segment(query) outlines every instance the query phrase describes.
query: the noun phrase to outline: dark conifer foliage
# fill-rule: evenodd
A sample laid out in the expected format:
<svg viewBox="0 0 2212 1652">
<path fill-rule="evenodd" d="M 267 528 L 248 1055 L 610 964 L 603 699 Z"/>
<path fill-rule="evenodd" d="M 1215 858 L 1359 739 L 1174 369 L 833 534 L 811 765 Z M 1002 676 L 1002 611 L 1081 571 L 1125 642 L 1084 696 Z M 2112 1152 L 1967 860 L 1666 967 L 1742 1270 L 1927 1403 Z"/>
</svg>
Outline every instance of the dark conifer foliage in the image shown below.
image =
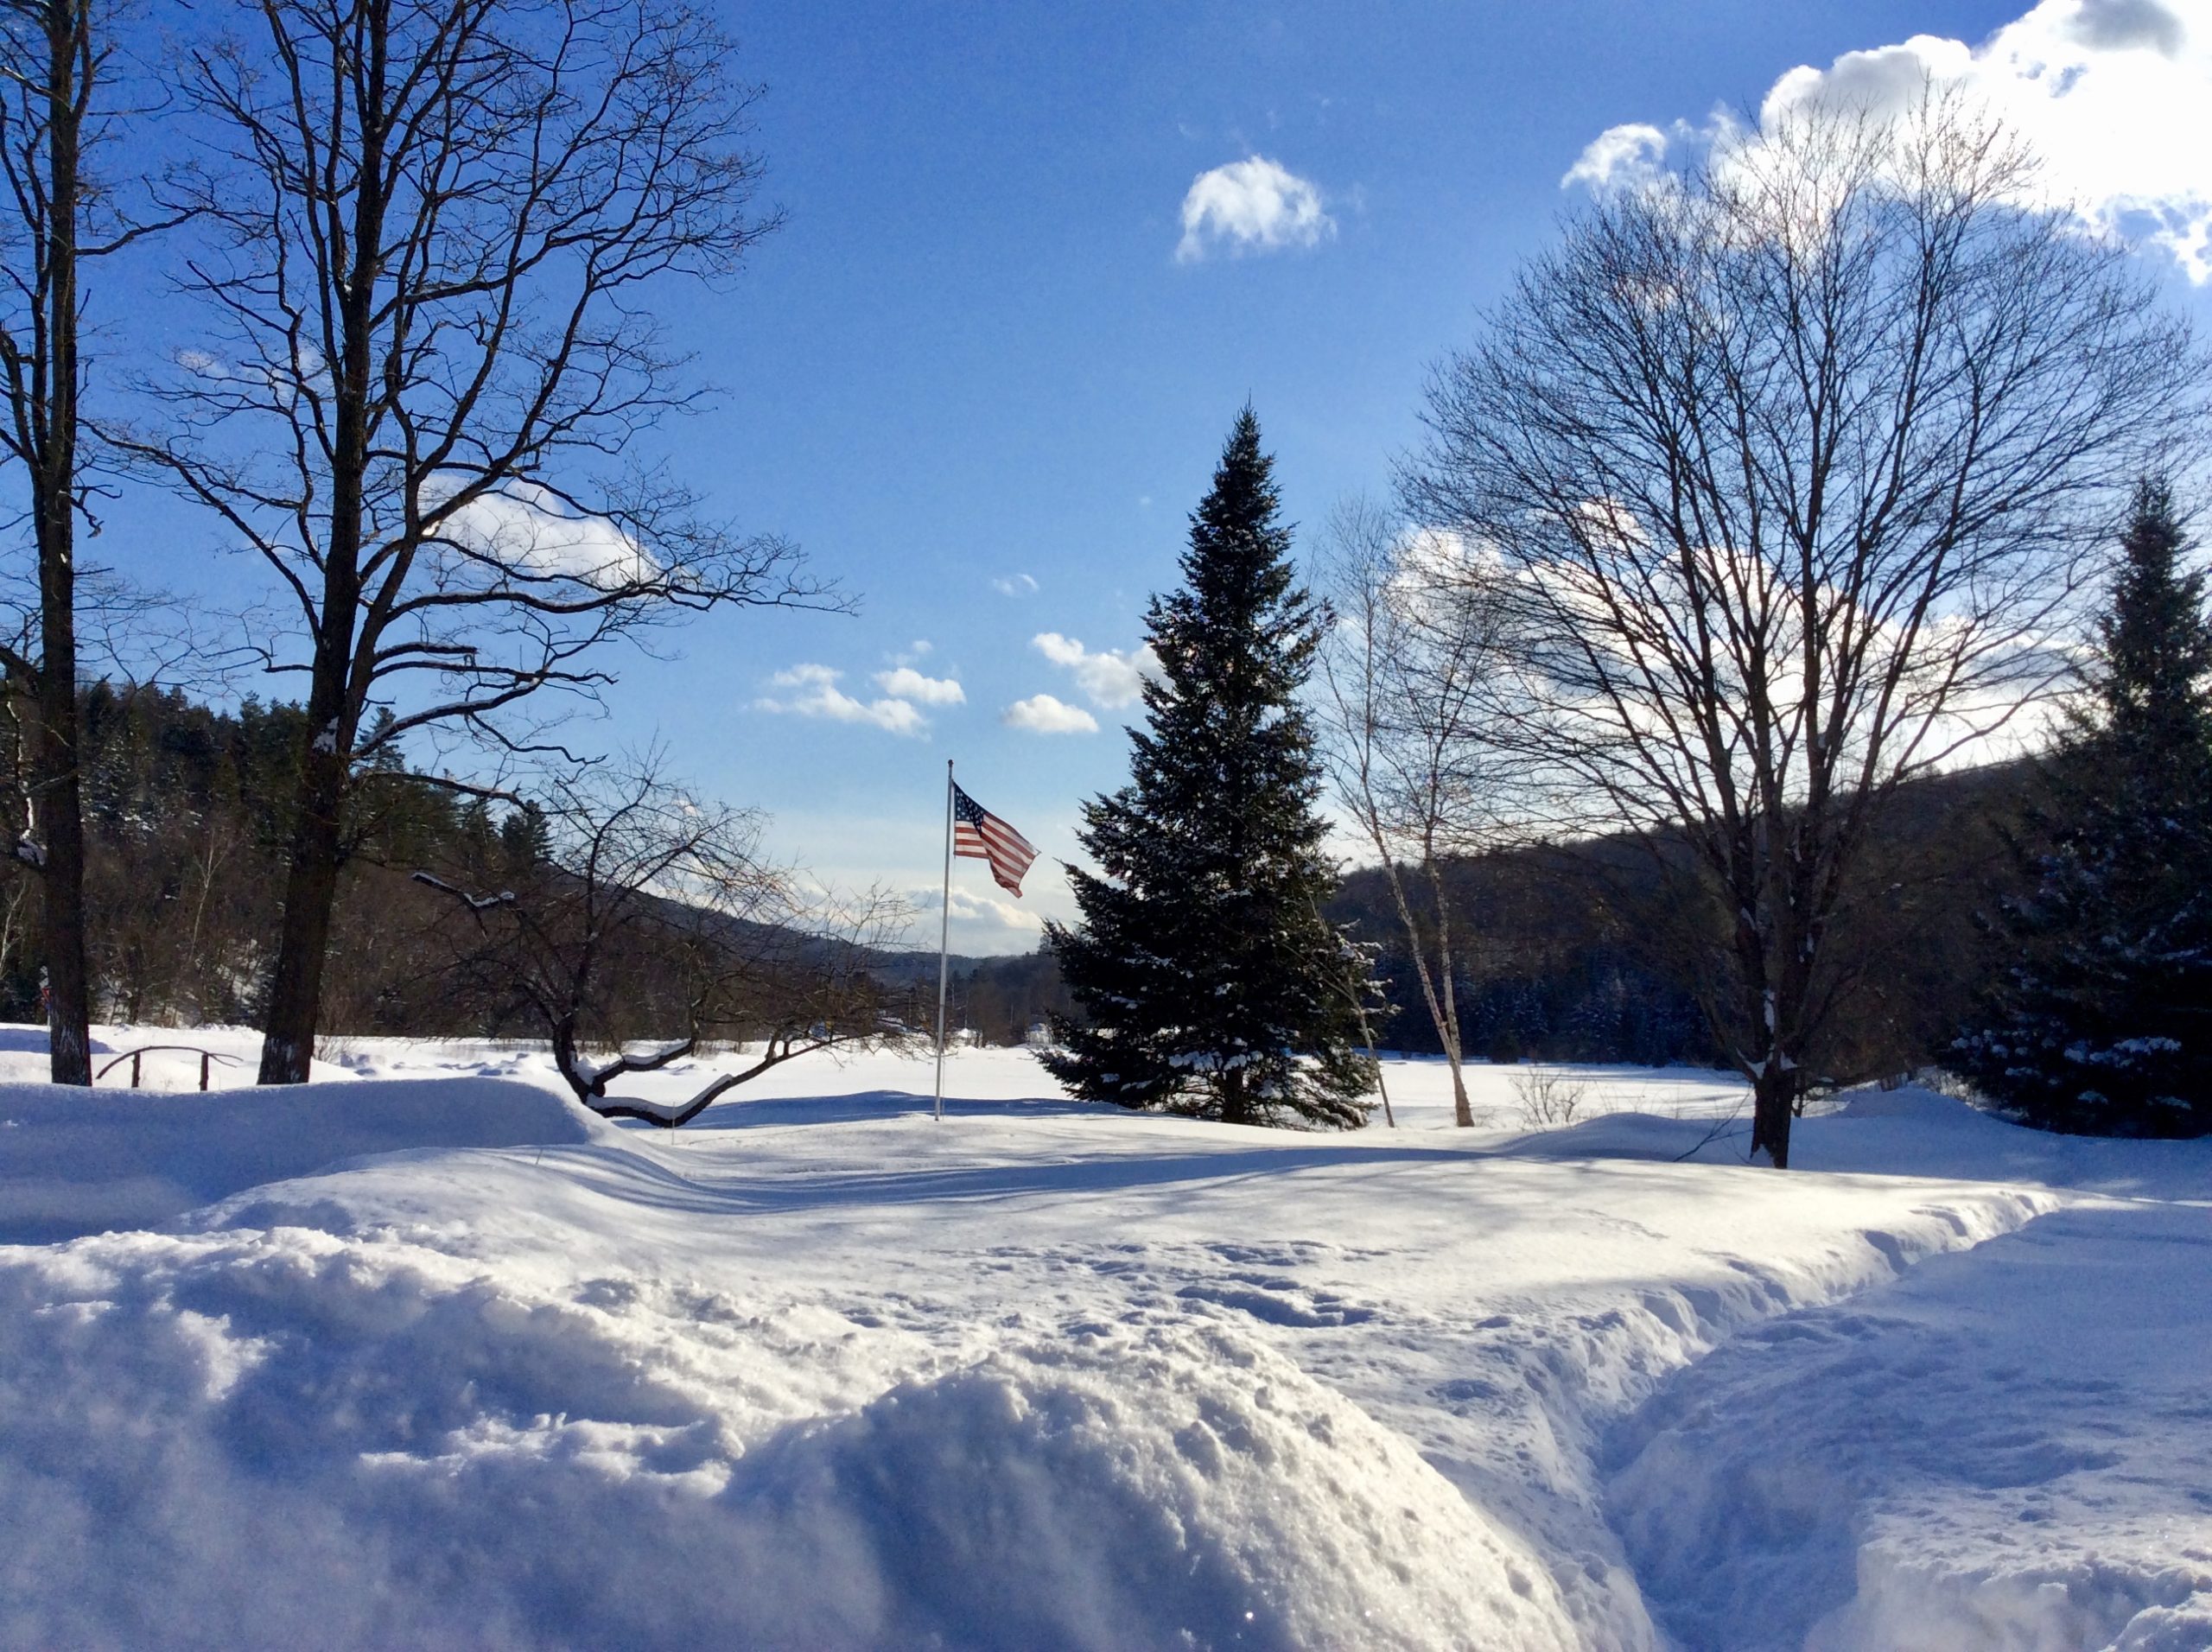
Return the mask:
<svg viewBox="0 0 2212 1652">
<path fill-rule="evenodd" d="M 1145 686 L 1147 727 L 1132 731 L 1132 782 L 1086 805 L 1081 841 L 1099 874 L 1069 868 L 1083 922 L 1050 931 L 1067 987 L 1087 1019 L 1056 1022 L 1061 1048 L 1047 1064 L 1077 1095 L 1135 1108 L 1158 1106 L 1235 1122 L 1357 1126 L 1366 1120 L 1367 1071 L 1353 1052 L 1357 1015 L 1344 988 L 1341 941 L 1319 912 L 1338 883 L 1315 805 L 1321 783 L 1310 728 L 1297 702 L 1318 645 L 1317 613 L 1291 569 L 1289 531 L 1277 521 L 1279 497 L 1250 409 L 1238 417 L 1207 495 L 1192 518 L 1183 589 L 1153 600 L 1147 628 L 1164 674 Z"/>
<path fill-rule="evenodd" d="M 91 1002 L 97 1019 L 136 1023 L 253 1022 L 266 1003 L 270 935 L 276 922 L 298 757 L 311 732 L 302 708 L 247 698 L 233 710 L 218 711 L 169 689 L 92 683 L 79 696 Z M 344 821 L 345 856 L 333 968 L 333 1032 L 486 1031 L 435 975 L 436 950 L 425 944 L 442 915 L 435 902 L 407 884 L 407 870 L 469 855 L 474 835 L 527 848 L 543 829 L 518 810 L 499 820 L 401 766 L 395 754 L 368 766 Z M 44 939 L 29 874 L 0 866 L 0 1020 L 36 1015 Z M 20 766 L 22 741 L 16 725 L 0 715 L 0 769 Z"/>
<path fill-rule="evenodd" d="M 2212 625 L 2205 615 L 2206 575 L 2184 569 L 2185 535 L 2168 487 L 2151 481 L 2139 488 L 2109 612 L 2100 628 L 2093 693 L 2050 764 L 2044 824 L 2050 840 L 2033 894 L 2003 912 L 2016 955 L 1978 1024 L 1958 1040 L 1955 1064 L 1997 1102 L 2027 1123 L 2078 1133 L 2168 1136 L 2212 1133 Z"/>
</svg>

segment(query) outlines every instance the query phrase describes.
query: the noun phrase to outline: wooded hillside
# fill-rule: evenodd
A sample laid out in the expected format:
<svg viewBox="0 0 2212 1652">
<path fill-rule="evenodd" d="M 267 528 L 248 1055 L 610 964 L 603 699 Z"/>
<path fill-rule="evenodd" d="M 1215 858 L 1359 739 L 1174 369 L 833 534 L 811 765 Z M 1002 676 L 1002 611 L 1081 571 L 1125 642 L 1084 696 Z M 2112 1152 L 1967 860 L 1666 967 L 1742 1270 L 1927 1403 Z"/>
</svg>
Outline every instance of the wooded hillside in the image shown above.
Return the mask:
<svg viewBox="0 0 2212 1652">
<path fill-rule="evenodd" d="M 298 755 L 308 742 L 302 708 L 245 698 L 233 712 L 213 709 L 174 689 L 120 689 L 101 682 L 82 694 L 91 960 L 96 1015 L 115 1022 L 257 1024 L 266 1002 Z M 349 804 L 328 977 L 329 1033 L 543 1036 L 509 989 L 466 912 L 415 875 L 426 870 L 465 887 L 498 889 L 547 875 L 545 823 L 531 810 L 461 794 L 387 759 L 368 771 Z M 659 1036 L 682 1000 L 673 950 L 656 948 L 648 923 L 605 973 L 594 1008 L 627 1037 Z M 39 908 L 32 871 L 11 860 L 0 874 L 0 1018 L 41 1019 Z M 912 995 L 918 1015 L 923 972 L 895 952 L 874 955 L 889 994 Z M 15 757 L 13 728 L 4 728 L 0 755 Z M 731 944 L 759 940 L 731 930 Z M 934 957 L 927 982 L 933 1009 Z"/>
<path fill-rule="evenodd" d="M 1618 837 L 1524 848 L 1449 861 L 1445 881 L 1456 925 L 1466 937 L 1458 1000 L 1467 1051 L 1476 1058 L 1703 1064 L 1722 1062 L 1698 996 L 1713 952 L 1726 943 L 1725 913 L 1675 908 L 1681 880 L 1658 878 L 1651 847 Z M 1857 956 L 1882 960 L 1880 972 L 1856 974 L 1840 983 L 1835 1029 L 1818 1053 L 1818 1076 L 1847 1080 L 1905 1071 L 1938 1059 L 1968 1012 L 1997 956 L 1982 919 L 2024 884 L 2023 860 L 2011 845 L 2023 837 L 2034 766 L 2015 762 L 1933 778 L 1900 789 L 1843 909 L 1840 938 Z M 1382 874 L 1363 868 L 1348 876 L 1330 914 L 1380 951 L 1378 971 L 1394 1013 L 1380 1036 L 1395 1047 L 1432 1052 L 1438 1048 Z"/>
</svg>

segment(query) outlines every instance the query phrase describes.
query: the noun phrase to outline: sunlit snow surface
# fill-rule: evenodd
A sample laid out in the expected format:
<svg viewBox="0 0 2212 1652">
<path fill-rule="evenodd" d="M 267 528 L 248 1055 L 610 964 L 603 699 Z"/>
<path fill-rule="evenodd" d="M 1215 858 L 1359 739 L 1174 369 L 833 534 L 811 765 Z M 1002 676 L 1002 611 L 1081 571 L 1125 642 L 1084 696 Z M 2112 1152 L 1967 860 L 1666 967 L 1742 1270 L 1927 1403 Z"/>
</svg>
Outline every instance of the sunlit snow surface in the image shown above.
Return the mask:
<svg viewBox="0 0 2212 1652">
<path fill-rule="evenodd" d="M 1391 1064 L 1402 1128 L 1319 1136 L 1138 1117 L 1069 1103 L 1025 1053 L 956 1053 L 944 1121 L 928 1118 L 926 1062 L 793 1063 L 675 1134 L 605 1125 L 557 1096 L 542 1054 L 504 1045 L 363 1040 L 333 1046 L 305 1090 L 197 1096 L 197 1058 L 147 1056 L 144 1081 L 188 1093 L 59 1093 L 37 1085 L 39 1034 L 0 1031 L 0 1642 L 10 1646 L 1567 1647 L 2201 1648 L 2212 1643 L 2212 1144 L 2082 1143 L 2020 1132 L 1919 1091 L 1866 1096 L 1799 1127 L 1798 1172 L 1744 1168 L 1739 1087 L 1713 1073 L 1580 1071 L 1584 1124 L 1524 1131 L 1525 1071 L 1471 1069 L 1479 1130 L 1454 1132 L 1440 1064 Z M 249 1034 L 100 1030 L 106 1051 L 187 1041 L 251 1059 Z M 676 1096 L 711 1064 L 653 1081 Z"/>
</svg>

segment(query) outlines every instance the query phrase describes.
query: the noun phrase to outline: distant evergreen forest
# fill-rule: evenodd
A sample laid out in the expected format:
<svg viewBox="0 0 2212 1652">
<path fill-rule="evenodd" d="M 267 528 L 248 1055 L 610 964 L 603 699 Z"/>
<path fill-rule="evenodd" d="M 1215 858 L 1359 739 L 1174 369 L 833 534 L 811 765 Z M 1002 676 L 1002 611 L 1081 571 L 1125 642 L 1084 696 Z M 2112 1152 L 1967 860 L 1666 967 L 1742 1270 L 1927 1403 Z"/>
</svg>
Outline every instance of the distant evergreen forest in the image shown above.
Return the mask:
<svg viewBox="0 0 2212 1652">
<path fill-rule="evenodd" d="M 265 1003 L 299 759 L 308 734 L 301 707 L 246 697 L 232 710 L 217 710 L 175 689 L 123 687 L 100 681 L 81 693 L 91 963 L 98 1019 L 122 1023 L 257 1025 Z M 325 1030 L 330 1034 L 543 1036 L 516 1004 L 459 964 L 472 952 L 465 913 L 413 875 L 428 868 L 474 886 L 497 886 L 543 855 L 542 828 L 526 810 L 463 795 L 386 759 L 353 791 L 330 958 Z M 952 1020 L 993 1043 L 1015 1043 L 1065 999 L 1048 957 L 952 960 Z M 39 909 L 35 874 L 11 858 L 0 871 L 0 1020 L 41 1020 Z M 625 957 L 611 1014 L 641 1036 L 658 1036 L 670 993 L 648 956 Z M 875 955 L 880 978 L 911 996 L 913 1014 L 934 1016 L 937 955 L 887 951 Z M 0 748 L 22 772 L 14 727 L 0 723 Z"/>
<path fill-rule="evenodd" d="M 233 713 L 213 709 L 172 689 L 118 688 L 102 681 L 82 691 L 82 757 L 91 956 L 99 1017 L 120 1021 L 254 1022 L 265 996 L 268 938 L 274 934 L 305 715 L 299 707 L 246 698 Z M 409 875 L 421 865 L 490 862 L 532 853 L 528 817 L 458 796 L 388 761 L 373 770 L 348 818 L 346 859 L 333 957 L 331 1031 L 445 1033 L 475 1029 L 442 991 L 436 932 L 451 918 Z M 35 876 L 11 861 L 0 889 L 0 1013 L 16 1020 L 41 1020 Z"/>
</svg>

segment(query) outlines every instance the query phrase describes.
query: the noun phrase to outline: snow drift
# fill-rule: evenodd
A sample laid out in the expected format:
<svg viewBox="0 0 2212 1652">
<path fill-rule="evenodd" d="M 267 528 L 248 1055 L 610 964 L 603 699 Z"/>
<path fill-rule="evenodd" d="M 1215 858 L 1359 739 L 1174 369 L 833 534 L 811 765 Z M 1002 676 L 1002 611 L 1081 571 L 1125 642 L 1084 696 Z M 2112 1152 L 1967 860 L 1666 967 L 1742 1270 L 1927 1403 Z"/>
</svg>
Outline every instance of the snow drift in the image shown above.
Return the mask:
<svg viewBox="0 0 2212 1652">
<path fill-rule="evenodd" d="M 589 1115 L 534 1085 L 485 1079 L 452 1078 L 435 1084 L 388 1081 L 191 1093 L 70 1089 L 39 1084 L 0 1084 L 0 1243 L 48 1242 L 111 1228 L 151 1224 L 251 1186 L 300 1175 L 365 1155 L 401 1150 L 571 1144 L 590 1140 Z"/>
<path fill-rule="evenodd" d="M 1921 1092 L 1872 1096 L 1799 1126 L 1800 1171 L 1783 1177 L 1727 1162 L 1732 1097 L 1706 1075 L 1622 1075 L 1646 1110 L 1523 1137 L 1452 1130 L 1440 1066 L 1393 1072 L 1408 1129 L 1324 1138 L 1072 1108 L 1018 1052 L 962 1055 L 944 1121 L 926 1116 L 927 1072 L 882 1057 L 793 1072 L 677 1134 L 620 1129 L 573 1109 L 531 1052 L 363 1040 L 346 1058 L 363 1077 L 300 1090 L 164 1097 L 0 1087 L 0 1236 L 51 1242 L 0 1248 L 0 1646 L 1220 1646 L 1751 1647 L 2174 1652 L 2212 1643 L 2212 1440 L 2202 1426 L 2212 1144 L 2088 1142 L 2036 1135 Z"/>
<path fill-rule="evenodd" d="M 0 1261 L 0 1316 L 18 1331 L 0 1358 L 0 1458 L 12 1466 L 0 1534 L 0 1642 L 10 1645 L 425 1646 L 724 1644 L 801 1647 L 1568 1646 L 1541 1565 L 1478 1515 L 1409 1446 L 1269 1349 L 1217 1327 L 1105 1328 L 898 1384 L 846 1414 L 780 1423 L 762 1369 L 819 1352 L 834 1364 L 853 1329 L 829 1316 L 719 1325 L 714 1355 L 687 1371 L 653 1361 L 623 1313 L 494 1281 L 434 1252 L 292 1229 L 214 1236 L 110 1236 Z"/>
</svg>

